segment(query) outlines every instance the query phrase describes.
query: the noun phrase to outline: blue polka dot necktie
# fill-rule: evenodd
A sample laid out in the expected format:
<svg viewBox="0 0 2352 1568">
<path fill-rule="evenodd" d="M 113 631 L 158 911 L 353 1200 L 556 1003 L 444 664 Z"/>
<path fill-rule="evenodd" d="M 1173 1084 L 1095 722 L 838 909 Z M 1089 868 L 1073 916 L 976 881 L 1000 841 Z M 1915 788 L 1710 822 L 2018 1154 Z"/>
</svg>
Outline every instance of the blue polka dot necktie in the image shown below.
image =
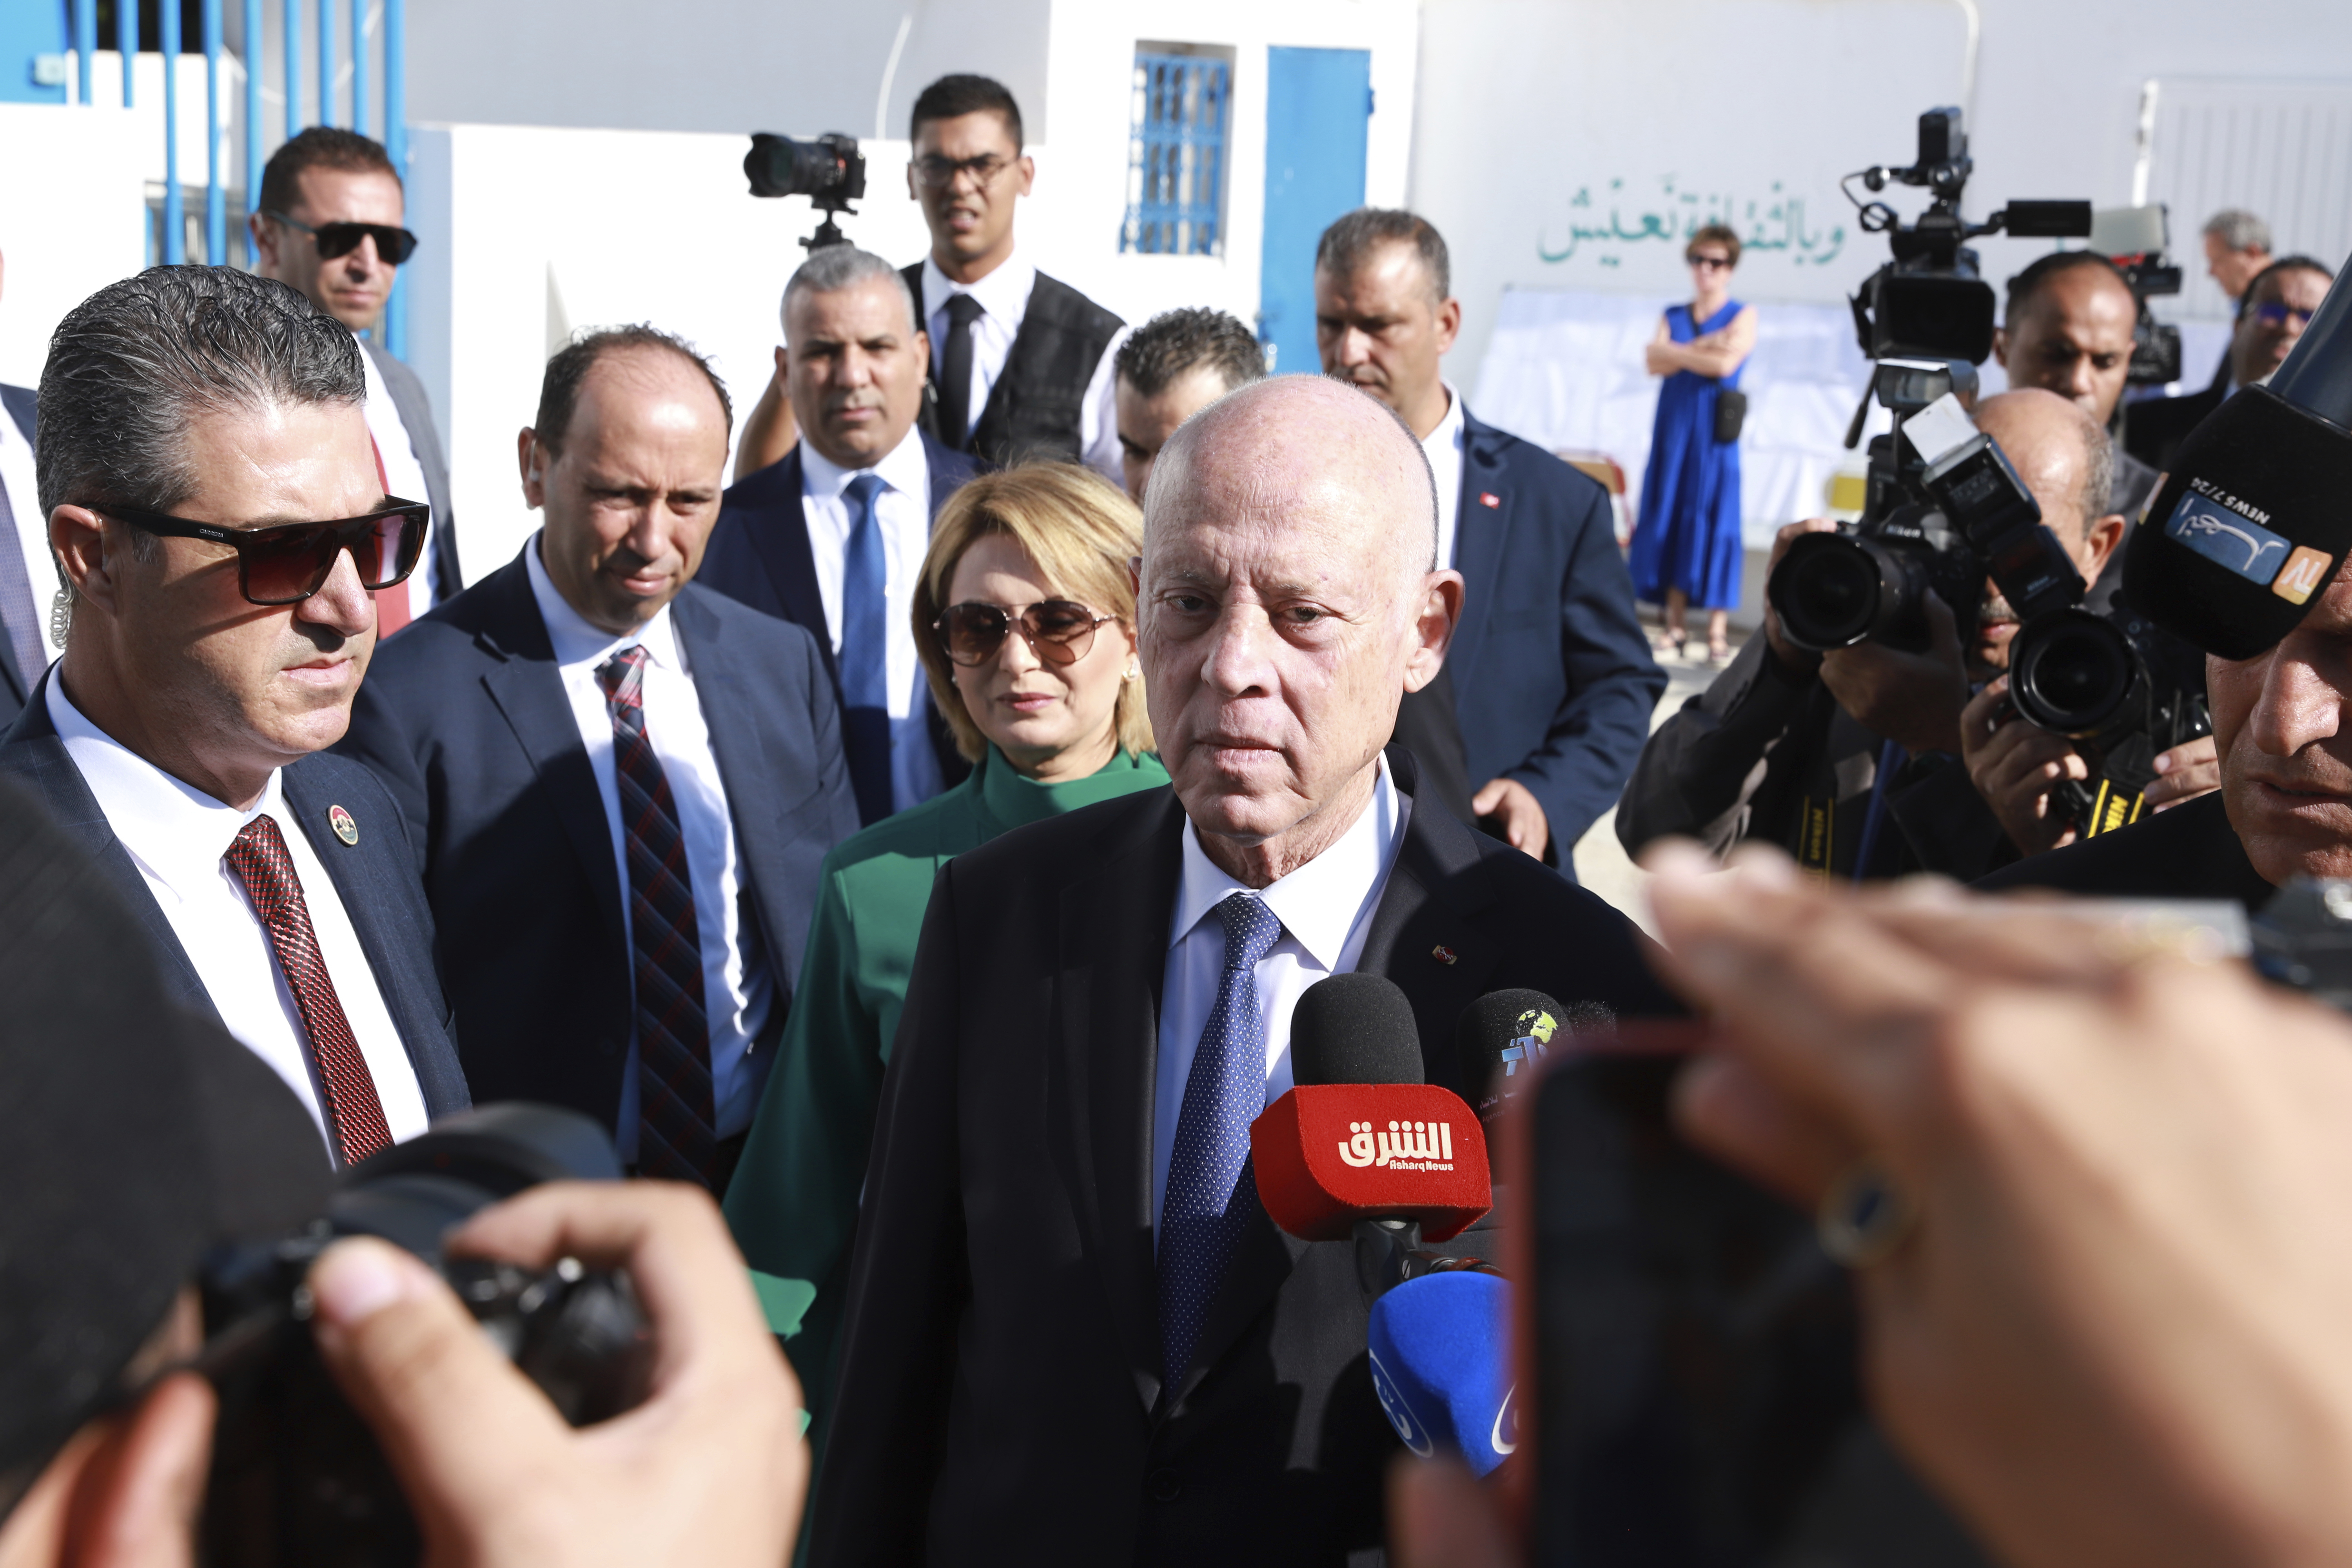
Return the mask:
<svg viewBox="0 0 2352 1568">
<path fill-rule="evenodd" d="M 845 547 L 841 616 L 842 636 L 838 662 L 841 677 L 844 748 L 862 824 L 867 826 L 891 814 L 892 794 L 887 664 L 887 555 L 875 505 L 884 481 L 869 472 L 852 479 L 843 491 L 850 528 Z"/>
<path fill-rule="evenodd" d="M 1158 1254 L 1163 1382 L 1173 1388 L 1192 1363 L 1206 1316 L 1243 1231 L 1259 1208 L 1249 1167 L 1251 1124 L 1264 1109 L 1266 1080 L 1265 1040 L 1260 1023 L 1255 968 L 1283 934 L 1280 921 L 1256 896 L 1238 891 L 1215 907 L 1225 931 L 1223 970 L 1215 1003 L 1192 1058 L 1169 1164 L 1162 1205 Z"/>
</svg>

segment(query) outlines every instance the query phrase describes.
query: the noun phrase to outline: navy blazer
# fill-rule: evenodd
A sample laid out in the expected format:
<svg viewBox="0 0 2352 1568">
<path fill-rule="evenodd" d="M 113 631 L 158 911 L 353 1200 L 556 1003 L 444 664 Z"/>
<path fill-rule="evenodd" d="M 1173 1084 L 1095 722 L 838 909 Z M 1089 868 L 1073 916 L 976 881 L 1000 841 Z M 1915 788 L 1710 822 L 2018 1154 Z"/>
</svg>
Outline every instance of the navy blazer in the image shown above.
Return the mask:
<svg viewBox="0 0 2352 1568">
<path fill-rule="evenodd" d="M 457 1047 L 477 1094 L 486 1100 L 523 1099 L 571 1106 L 615 1128 L 634 1015 L 620 881 L 605 812 L 520 555 L 383 644 L 363 683 L 341 751 L 373 768 L 405 812 L 438 932 L 441 972 L 457 1005 Z M 824 853 L 858 826 L 832 691 L 808 634 L 689 583 L 669 608 L 692 673 L 729 799 L 743 879 L 742 929 L 761 943 L 777 987 L 773 1032 L 780 1033 L 814 909 Z"/>
<path fill-rule="evenodd" d="M 427 1114 L 435 1120 L 469 1107 L 471 1100 L 454 1040 L 448 1006 L 434 965 L 432 916 L 417 881 L 406 824 L 392 797 L 369 771 L 331 754 L 319 752 L 284 767 L 281 776 L 285 803 L 331 879 L 419 1083 Z M 93 858 L 149 934 L 166 991 L 175 1002 L 217 1023 L 220 1016 L 165 915 L 114 832 L 49 719 L 44 678 L 18 717 L 0 738 L 0 771 L 23 780 L 76 844 Z M 358 826 L 357 842 L 347 846 L 331 832 L 328 813 L 340 805 Z"/>
<path fill-rule="evenodd" d="M 803 508 L 801 447 L 797 444 L 781 459 L 728 487 L 695 581 L 751 607 L 805 628 L 816 642 L 837 703 L 840 698 L 839 679 Z M 929 468 L 929 505 L 933 522 L 947 497 L 981 470 L 973 458 L 943 445 L 918 427 Z M 956 750 L 951 732 L 933 710 L 929 728 L 946 784 L 953 785 L 970 773 L 971 765 Z"/>
<path fill-rule="evenodd" d="M 1629 572 L 1617 546 L 1608 493 L 1593 479 L 1541 448 L 1479 421 L 1465 406 L 1462 484 L 1453 563 L 1466 579 L 1464 613 L 1448 657 L 1472 789 L 1497 776 L 1517 779 L 1542 804 L 1562 874 L 1573 877 L 1572 845 L 1617 801 L 1649 735 L 1652 713 L 1667 683 L 1637 618 Z"/>
<path fill-rule="evenodd" d="M 20 669 L 5 621 L 0 621 L 0 728 L 12 722 L 28 701 L 33 681 L 41 672 Z M 28 445 L 36 444 L 38 394 L 30 387 L 0 384 L 0 405 L 17 426 Z M 54 591 L 54 566 L 45 572 L 39 568 L 45 563 L 25 563 L 33 592 L 35 616 L 44 624 L 37 628 L 46 646 L 47 605 L 41 590 L 45 578 Z M 37 506 L 37 497 L 7 497 L 11 508 Z M 15 547 L 15 541 L 0 542 L 0 547 Z"/>
</svg>

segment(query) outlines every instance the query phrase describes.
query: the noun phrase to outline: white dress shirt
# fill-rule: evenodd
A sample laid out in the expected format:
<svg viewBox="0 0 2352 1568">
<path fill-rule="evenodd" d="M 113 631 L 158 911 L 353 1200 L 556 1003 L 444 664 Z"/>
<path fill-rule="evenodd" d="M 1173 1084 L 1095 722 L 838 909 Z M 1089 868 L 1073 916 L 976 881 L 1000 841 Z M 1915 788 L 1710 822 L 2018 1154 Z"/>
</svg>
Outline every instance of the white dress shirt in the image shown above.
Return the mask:
<svg viewBox="0 0 2352 1568">
<path fill-rule="evenodd" d="M 1255 970 L 1260 1020 L 1265 1044 L 1266 1103 L 1291 1089 L 1290 1018 L 1301 992 L 1319 979 L 1355 969 L 1402 837 L 1412 802 L 1397 791 L 1381 759 L 1371 799 L 1354 824 L 1325 852 L 1256 894 L 1282 922 L 1283 934 Z M 1224 927 L 1212 911 L 1223 899 L 1247 889 L 1210 862 L 1189 819 L 1182 828 L 1182 869 L 1173 911 L 1163 983 L 1154 1103 L 1151 1197 L 1156 1235 L 1183 1097 L 1199 1042 L 1216 1004 L 1224 965 Z"/>
<path fill-rule="evenodd" d="M 37 630 L 44 653 L 53 661 L 56 653 L 48 639 L 48 619 L 58 579 L 49 544 L 46 516 L 39 506 L 34 450 L 11 416 L 0 410 L 0 489 L 4 489 L 12 513 L 16 543 L 22 552 L 38 624 Z M 42 668 L 23 671 L 29 690 L 41 678 Z"/>
<path fill-rule="evenodd" d="M 942 376 L 950 324 L 945 306 L 952 294 L 970 293 L 982 305 L 984 313 L 973 324 L 973 379 L 968 406 L 970 417 L 975 426 L 1007 362 L 1035 283 L 1037 269 L 1016 251 L 985 277 L 969 285 L 950 281 L 928 255 L 922 268 L 922 309 L 931 347 L 933 378 Z M 1124 484 L 1116 423 L 1115 358 L 1132 329 L 1123 326 L 1109 342 L 1089 381 L 1081 407 L 1080 460 L 1117 484 Z"/>
<path fill-rule="evenodd" d="M 48 717 L 113 832 L 145 881 L 227 1030 L 278 1073 L 309 1109 L 324 1142 L 327 1131 L 299 1008 L 285 982 L 268 933 L 237 873 L 223 859 L 239 831 L 258 815 L 272 816 L 287 847 L 326 970 L 374 1083 L 388 1131 L 396 1142 L 425 1131 L 427 1113 L 420 1086 L 334 883 L 283 795 L 281 773 L 274 771 L 260 799 L 249 811 L 226 805 L 163 772 L 100 731 L 65 695 L 62 680 L 51 680 L 46 690 Z M 331 1142 L 327 1157 L 341 1163 Z"/>
<path fill-rule="evenodd" d="M 884 483 L 873 504 L 886 550 L 886 678 L 890 731 L 894 811 L 906 809 L 939 794 L 945 785 L 928 730 L 929 705 L 910 620 L 914 591 L 927 551 L 930 526 L 929 483 L 927 455 L 919 435 L 911 428 L 897 447 L 868 469 L 845 471 L 803 440 L 801 445 L 803 510 L 830 644 L 838 661 L 842 648 L 844 579 L 851 521 L 845 491 L 851 479 L 869 472 Z"/>
<path fill-rule="evenodd" d="M 1444 567 L 1454 567 L 1462 484 L 1465 430 L 1463 401 L 1450 384 L 1443 384 L 1448 401 L 1446 416 L 1423 442 L 1434 479 L 1438 518 L 1437 563 Z"/>
<path fill-rule="evenodd" d="M 372 353 L 362 352 L 366 381 L 365 417 L 383 469 L 385 489 L 390 496 L 415 502 L 431 500 L 421 464 L 415 452 L 413 442 Z M 436 601 L 436 585 L 430 581 L 433 557 L 428 542 L 427 552 L 407 581 L 411 618 L 423 616 Z M 436 516 L 433 528 L 447 527 L 446 521 Z"/>
<path fill-rule="evenodd" d="M 541 561 L 538 535 L 525 552 L 529 577 L 604 806 L 621 891 L 624 938 L 630 937 L 629 878 L 619 801 L 612 712 L 596 670 L 616 652 L 638 645 L 647 652 L 640 686 L 646 732 L 675 801 L 685 846 L 702 960 L 704 995 L 718 1136 L 725 1138 L 748 1128 L 772 1054 L 752 1051 L 774 1005 L 774 983 L 763 950 L 742 918 L 743 871 L 726 793 L 696 687 L 667 605 L 635 633 L 617 637 L 588 624 L 557 592 Z M 616 1121 L 618 1148 L 624 1161 L 635 1160 L 639 1118 L 638 1049 L 634 1029 Z"/>
</svg>

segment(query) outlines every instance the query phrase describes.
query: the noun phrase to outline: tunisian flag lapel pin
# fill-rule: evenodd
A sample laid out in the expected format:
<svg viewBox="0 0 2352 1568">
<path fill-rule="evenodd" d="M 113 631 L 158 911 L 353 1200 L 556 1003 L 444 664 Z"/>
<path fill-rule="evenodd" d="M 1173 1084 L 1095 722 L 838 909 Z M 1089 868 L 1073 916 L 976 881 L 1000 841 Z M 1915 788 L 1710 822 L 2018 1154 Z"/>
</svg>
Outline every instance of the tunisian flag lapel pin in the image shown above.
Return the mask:
<svg viewBox="0 0 2352 1568">
<path fill-rule="evenodd" d="M 359 830 L 353 816 L 340 804 L 330 805 L 327 815 L 334 836 L 346 847 L 355 847 L 359 838 Z"/>
</svg>

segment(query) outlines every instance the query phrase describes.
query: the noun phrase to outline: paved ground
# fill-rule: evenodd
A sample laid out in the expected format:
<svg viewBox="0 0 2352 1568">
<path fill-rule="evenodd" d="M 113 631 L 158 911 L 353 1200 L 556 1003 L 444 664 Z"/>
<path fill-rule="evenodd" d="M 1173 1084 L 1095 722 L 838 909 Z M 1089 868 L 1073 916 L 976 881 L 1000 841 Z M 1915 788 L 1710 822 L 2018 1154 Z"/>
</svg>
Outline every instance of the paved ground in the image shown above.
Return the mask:
<svg viewBox="0 0 2352 1568">
<path fill-rule="evenodd" d="M 1616 838 L 1613 811 L 1601 818 L 1577 845 L 1573 855 L 1578 876 L 1583 885 L 1647 928 L 1648 919 L 1640 890 L 1646 875 L 1633 865 Z M 1653 730 L 1677 710 L 1688 698 L 1704 689 L 1718 670 L 1705 661 L 1703 647 L 1698 659 L 1660 658 L 1671 681 L 1653 717 Z M 1745 637 L 1736 624 L 1730 636 L 1735 652 Z"/>
</svg>

